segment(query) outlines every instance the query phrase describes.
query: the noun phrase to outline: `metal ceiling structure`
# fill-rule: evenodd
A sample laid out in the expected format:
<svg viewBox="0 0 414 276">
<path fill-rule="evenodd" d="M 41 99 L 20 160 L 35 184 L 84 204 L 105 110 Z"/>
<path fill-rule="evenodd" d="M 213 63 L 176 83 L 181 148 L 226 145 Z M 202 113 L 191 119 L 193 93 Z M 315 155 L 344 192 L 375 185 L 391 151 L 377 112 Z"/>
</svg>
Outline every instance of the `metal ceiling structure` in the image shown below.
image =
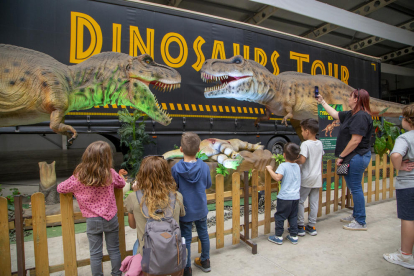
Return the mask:
<svg viewBox="0 0 414 276">
<path fill-rule="evenodd" d="M 149 2 L 177 7 L 183 9 L 217 16 L 237 21 L 244 22 L 322 42 L 328 44 L 364 54 L 381 58 L 383 64 L 395 65 L 384 67 L 383 73 L 395 75 L 395 89 L 399 89 L 397 83 L 397 78 L 409 78 L 412 74 L 414 66 L 414 0 L 408 0 L 310 0 L 222 0 L 150 0 L 142 2 Z M 408 91 L 414 95 L 414 78 L 408 85 Z M 255 2 L 265 2 L 265 4 Z"/>
</svg>

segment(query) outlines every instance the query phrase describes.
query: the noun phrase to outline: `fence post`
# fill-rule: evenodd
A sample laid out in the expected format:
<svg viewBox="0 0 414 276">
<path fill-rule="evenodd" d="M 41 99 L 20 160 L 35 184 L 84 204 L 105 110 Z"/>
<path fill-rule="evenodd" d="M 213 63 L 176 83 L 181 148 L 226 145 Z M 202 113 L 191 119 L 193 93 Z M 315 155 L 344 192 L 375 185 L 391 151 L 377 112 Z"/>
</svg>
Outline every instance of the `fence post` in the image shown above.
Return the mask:
<svg viewBox="0 0 414 276">
<path fill-rule="evenodd" d="M 337 165 L 335 161 L 334 175 L 335 173 L 334 184 L 334 212 L 338 211 L 338 203 L 339 185 L 339 177 L 337 173 Z"/>
<path fill-rule="evenodd" d="M 347 188 L 345 180 L 343 176 L 342 177 L 342 184 L 341 201 L 341 209 L 344 209 L 346 205 L 346 190 Z"/>
<path fill-rule="evenodd" d="M 124 215 L 123 194 L 123 190 L 121 189 L 115 188 L 114 191 L 116 200 L 117 210 L 117 214 L 119 226 L 119 234 L 118 232 L 119 238 L 119 245 L 121 257 L 122 261 L 126 256 L 126 252 L 125 231 L 125 222 Z"/>
<path fill-rule="evenodd" d="M 45 198 L 43 193 L 38 192 L 31 196 L 32 208 L 33 239 L 34 243 L 35 262 L 35 266 L 36 276 L 49 275 L 49 266 L 48 249 L 46 225 L 45 204 Z M 65 229 L 62 227 L 62 231 Z"/>
<path fill-rule="evenodd" d="M 224 247 L 224 179 L 223 175 L 217 173 L 216 178 L 216 249 Z"/>
<path fill-rule="evenodd" d="M 382 198 L 383 200 L 386 199 L 387 183 L 387 154 L 384 154 L 383 157 L 383 170 L 382 187 Z"/>
<path fill-rule="evenodd" d="M 258 172 L 255 168 L 252 172 L 252 232 L 251 237 L 252 239 L 258 237 Z"/>
<path fill-rule="evenodd" d="M 378 154 L 376 154 L 375 174 L 375 201 L 378 201 L 379 199 L 379 179 L 380 173 L 379 175 L 380 163 L 380 158 Z"/>
<path fill-rule="evenodd" d="M 18 272 L 18 276 L 22 276 L 26 275 L 25 264 L 24 238 L 23 222 L 23 218 L 22 201 L 23 196 L 19 195 L 15 196 L 14 195 L 15 219 L 15 226 L 16 244 L 17 262 Z"/>
<path fill-rule="evenodd" d="M 75 236 L 74 223 L 73 200 L 73 196 L 71 192 L 66 194 L 60 194 L 61 219 L 62 231 L 62 236 L 64 259 L 64 267 L 66 275 L 77 275 L 77 266 L 76 247 Z"/>
<path fill-rule="evenodd" d="M 270 174 L 266 169 L 265 174 L 265 217 L 264 234 L 266 234 L 270 233 L 271 211 L 271 178 Z"/>
<path fill-rule="evenodd" d="M 390 182 L 389 189 L 390 189 L 389 193 L 389 197 L 392 198 L 393 196 L 394 184 L 393 186 L 394 180 L 394 169 L 393 164 L 390 160 Z"/>
<path fill-rule="evenodd" d="M 234 172 L 232 176 L 232 245 L 240 243 L 240 175 L 238 172 Z"/>
<path fill-rule="evenodd" d="M 328 160 L 327 163 L 327 171 L 326 190 L 326 208 L 325 212 L 326 214 L 330 214 L 330 210 L 331 192 L 331 188 L 332 170 L 332 160 Z"/>
<path fill-rule="evenodd" d="M 320 188 L 319 191 L 319 199 L 318 210 L 317 217 L 323 216 L 322 215 L 322 192 L 323 188 Z M 321 171 L 321 175 L 323 175 L 323 164 L 322 162 Z M 309 205 L 308 212 L 310 212 L 310 202 L 308 202 Z M 323 182 L 323 177 L 322 179 L 322 184 Z"/>
<path fill-rule="evenodd" d="M 372 200 L 372 157 L 370 161 L 369 160 L 368 171 L 368 179 L 367 188 L 368 190 L 367 203 L 370 203 Z"/>
<path fill-rule="evenodd" d="M 8 212 L 8 208 L 7 199 L 3 197 L 0 197 L 0 253 L 1 251 L 0 258 L 0 265 L 1 263 L 0 275 L 5 276 L 11 275 L 11 263 L 10 246 L 9 233 Z"/>
</svg>

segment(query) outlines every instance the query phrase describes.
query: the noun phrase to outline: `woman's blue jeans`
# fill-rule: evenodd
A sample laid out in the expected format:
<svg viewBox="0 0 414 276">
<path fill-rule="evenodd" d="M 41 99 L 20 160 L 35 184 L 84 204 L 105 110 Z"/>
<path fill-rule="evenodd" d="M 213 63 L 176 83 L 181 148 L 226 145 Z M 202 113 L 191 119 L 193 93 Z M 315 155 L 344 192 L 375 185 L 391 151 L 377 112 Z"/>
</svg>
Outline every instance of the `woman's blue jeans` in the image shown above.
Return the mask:
<svg viewBox="0 0 414 276">
<path fill-rule="evenodd" d="M 365 154 L 361 156 L 362 155 L 357 154 L 351 159 L 350 164 L 348 171 L 348 174 L 344 176 L 347 186 L 350 190 L 352 194 L 354 203 L 353 216 L 358 223 L 362 225 L 366 224 L 365 200 L 361 182 L 364 172 L 368 165 L 371 160 L 371 153 L 370 151 Z"/>
</svg>

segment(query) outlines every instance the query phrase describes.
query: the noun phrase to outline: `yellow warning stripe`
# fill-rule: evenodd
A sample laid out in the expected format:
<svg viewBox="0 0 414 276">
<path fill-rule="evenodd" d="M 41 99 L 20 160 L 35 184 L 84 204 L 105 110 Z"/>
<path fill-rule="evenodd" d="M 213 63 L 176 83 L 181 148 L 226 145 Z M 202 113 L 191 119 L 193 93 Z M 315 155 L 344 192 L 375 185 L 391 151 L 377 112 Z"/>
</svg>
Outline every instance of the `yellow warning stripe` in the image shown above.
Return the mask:
<svg viewBox="0 0 414 276">
<path fill-rule="evenodd" d="M 176 111 L 174 110 L 183 111 L 185 108 L 185 111 L 192 111 L 209 112 L 213 111 L 214 112 L 220 112 L 235 113 L 258 114 L 265 114 L 264 108 L 257 108 L 234 106 L 218 106 L 214 105 L 188 104 L 184 104 L 184 109 L 182 104 L 178 103 L 174 104 L 175 103 L 161 103 L 161 108 L 165 110 L 169 110 Z M 105 108 L 118 108 L 117 104 L 109 105 L 108 104 L 102 107 Z M 125 108 L 127 107 L 121 104 L 121 108 Z M 95 108 L 99 108 L 99 106 L 94 106 Z"/>
<path fill-rule="evenodd" d="M 179 114 L 171 114 L 168 116 L 173 117 L 181 117 L 202 118 L 214 118 L 235 119 L 246 119 L 255 120 L 258 118 L 256 117 L 233 116 L 224 116 L 204 115 L 199 115 Z M 104 116 L 118 116 L 118 114 L 116 113 L 101 113 L 81 112 L 70 112 L 66 115 L 83 115 Z M 280 121 L 283 119 L 281 118 L 271 118 L 268 120 L 273 120 Z M 142 117 L 143 116 L 147 114 L 141 113 Z"/>
</svg>

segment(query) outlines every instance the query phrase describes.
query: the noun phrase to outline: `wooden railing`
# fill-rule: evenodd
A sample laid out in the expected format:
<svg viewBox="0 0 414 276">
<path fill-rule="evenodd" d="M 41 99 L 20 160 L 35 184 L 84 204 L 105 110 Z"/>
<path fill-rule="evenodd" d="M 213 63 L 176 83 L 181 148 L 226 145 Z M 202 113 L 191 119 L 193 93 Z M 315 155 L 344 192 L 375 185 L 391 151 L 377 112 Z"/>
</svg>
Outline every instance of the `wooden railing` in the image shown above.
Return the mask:
<svg viewBox="0 0 414 276">
<path fill-rule="evenodd" d="M 30 275 L 48 275 L 53 272 L 64 271 L 66 275 L 77 275 L 77 268 L 90 265 L 90 259 L 77 260 L 76 253 L 74 221 L 82 217 L 82 213 L 73 213 L 73 199 L 72 194 L 60 194 L 61 215 L 45 216 L 45 202 L 43 193 L 36 193 L 31 196 L 32 218 L 23 219 L 21 198 L 16 197 L 15 206 L 15 218 L 12 222 L 8 220 L 7 202 L 6 198 L 0 196 L 0 275 L 26 275 L 26 271 L 30 271 Z M 232 190 L 224 192 L 224 179 L 222 175 L 216 175 L 216 193 L 207 194 L 207 200 L 216 200 L 216 231 L 209 234 L 210 239 L 216 239 L 216 248 L 224 248 L 224 235 L 232 235 L 232 244 L 238 244 L 241 240 L 252 246 L 251 239 L 258 237 L 259 227 L 264 225 L 264 234 L 269 234 L 271 230 L 270 226 L 274 219 L 271 214 L 271 192 L 277 190 L 279 184 L 271 181 L 270 173 L 266 172 L 264 185 L 258 185 L 258 170 L 253 170 L 248 190 L 241 189 L 241 178 L 239 173 L 235 172 L 232 176 Z M 371 160 L 365 173 L 367 177 L 367 184 L 362 178 L 362 187 L 368 203 L 374 201 L 387 198 L 387 191 L 389 194 L 388 198 L 392 198 L 394 193 L 394 169 L 392 165 L 387 163 L 387 155 L 383 156 L 382 161 L 377 154 L 374 167 Z M 352 206 L 352 199 L 343 178 L 341 190 L 339 187 L 339 177 L 336 173 L 336 166 L 329 160 L 326 165 L 327 171 L 321 175 L 327 181 L 326 192 L 320 191 L 318 217 L 323 215 L 323 208 L 328 216 L 333 206 L 333 212 Z M 60 222 L 62 226 L 62 233 L 64 264 L 50 265 L 48 255 L 48 241 L 46 233 L 47 224 Z M 122 259 L 128 255 L 132 255 L 132 250 L 126 251 L 123 198 L 122 189 L 115 189 L 115 194 L 118 211 L 120 251 Z M 35 267 L 26 268 L 24 252 L 23 227 L 33 226 L 33 235 Z M 11 260 L 9 234 L 10 229 L 16 229 L 17 271 L 11 272 Z M 250 218 L 245 218 L 245 224 L 240 224 L 240 197 L 244 195 L 244 202 L 248 204 L 250 194 L 252 199 L 251 209 L 252 213 Z M 232 221 L 231 228 L 225 230 L 224 215 L 224 202 L 225 198 L 232 200 Z M 265 190 L 264 218 L 259 221 L 258 191 Z M 330 182 L 334 177 L 334 185 L 333 200 L 331 197 L 332 191 Z M 102 261 L 109 261 L 109 256 L 105 255 Z M 198 237 L 193 237 L 192 242 L 199 242 Z M 372 181 L 373 172 L 375 177 L 375 188 Z M 389 178 L 389 187 L 385 184 Z M 380 182 L 381 169 L 383 177 Z M 304 210 L 309 212 L 309 206 Z M 246 173 L 244 179 L 248 178 Z M 244 234 L 240 233 L 244 230 Z"/>
</svg>

